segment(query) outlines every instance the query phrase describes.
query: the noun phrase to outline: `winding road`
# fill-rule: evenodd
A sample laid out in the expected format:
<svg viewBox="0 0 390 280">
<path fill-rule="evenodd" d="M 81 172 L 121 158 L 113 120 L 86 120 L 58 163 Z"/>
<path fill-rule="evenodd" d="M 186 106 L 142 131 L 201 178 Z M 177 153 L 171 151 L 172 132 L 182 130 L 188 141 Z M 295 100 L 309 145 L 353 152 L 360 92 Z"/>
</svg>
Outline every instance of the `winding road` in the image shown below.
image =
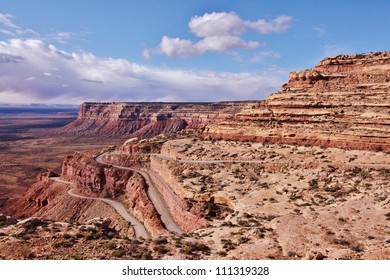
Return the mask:
<svg viewBox="0 0 390 280">
<path fill-rule="evenodd" d="M 165 202 L 161 196 L 159 192 L 151 180 L 147 172 L 142 170 L 123 166 L 115 165 L 111 165 L 115 168 L 125 170 L 129 170 L 137 173 L 141 175 L 145 180 L 145 181 L 148 186 L 147 193 L 149 198 L 153 204 L 167 230 L 178 233 L 182 233 L 184 232 L 175 222 L 170 214 L 167 206 Z M 110 152 L 106 152 L 101 154 L 94 159 L 99 163 L 107 165 L 107 163 L 102 159 Z"/>
<path fill-rule="evenodd" d="M 144 178 L 146 183 L 148 186 L 147 193 L 167 230 L 178 233 L 182 233 L 184 232 L 175 222 L 170 214 L 166 204 L 161 195 L 151 180 L 149 175 L 145 170 L 116 165 L 112 165 L 104 161 L 104 157 L 111 152 L 106 152 L 99 155 L 95 158 L 96 162 L 106 165 L 110 165 L 117 169 L 128 170 L 138 173 Z M 114 208 L 125 220 L 129 222 L 134 229 L 136 237 L 150 238 L 150 236 L 142 223 L 137 219 L 127 212 L 123 204 L 114 200 L 103 198 L 88 197 L 76 194 L 71 189 L 66 192 L 67 194 L 73 197 L 84 199 L 96 200 L 104 202 Z M 147 154 L 149 155 L 168 160 L 174 160 L 183 163 L 206 164 L 233 163 L 263 163 L 263 160 L 182 160 L 173 158 L 159 154 Z M 390 168 L 390 164 L 375 164 L 344 164 L 348 166 L 365 167 L 375 167 Z M 74 183 L 62 180 L 60 177 L 50 177 L 51 180 L 65 184 L 72 185 Z"/>
<path fill-rule="evenodd" d="M 149 239 L 150 237 L 143 224 L 138 220 L 127 212 L 123 204 L 117 201 L 109 199 L 88 197 L 80 195 L 74 193 L 72 189 L 71 189 L 67 191 L 68 196 L 69 195 L 80 199 L 85 199 L 101 201 L 109 205 L 115 209 L 121 217 L 131 224 L 131 225 L 134 229 L 136 237 L 142 237 L 146 239 Z M 73 185 L 73 183 L 71 182 L 65 181 L 63 180 L 59 177 L 50 177 L 51 180 L 61 183 L 69 185 Z"/>
</svg>

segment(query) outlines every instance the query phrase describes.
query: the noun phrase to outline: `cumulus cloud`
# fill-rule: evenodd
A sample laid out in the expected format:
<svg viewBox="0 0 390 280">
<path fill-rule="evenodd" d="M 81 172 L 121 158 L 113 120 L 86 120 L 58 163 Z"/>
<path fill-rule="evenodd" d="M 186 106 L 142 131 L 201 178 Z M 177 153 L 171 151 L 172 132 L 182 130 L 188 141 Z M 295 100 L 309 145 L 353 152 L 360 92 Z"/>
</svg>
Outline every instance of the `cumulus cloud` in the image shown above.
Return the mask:
<svg viewBox="0 0 390 280">
<path fill-rule="evenodd" d="M 214 12 L 210 14 L 206 13 L 202 16 L 196 16 L 192 17 L 188 25 L 192 33 L 193 33 L 199 37 L 217 36 L 230 35 L 239 35 L 243 34 L 246 30 L 245 22 L 236 14 L 232 12 L 230 13 L 222 12 L 218 13 Z"/>
<path fill-rule="evenodd" d="M 151 49 L 144 49 L 143 56 L 147 59 L 154 55 L 164 54 L 170 57 L 175 56 L 184 57 L 202 54 L 206 52 L 225 52 L 231 49 L 251 49 L 259 47 L 259 43 L 254 41 L 246 41 L 240 36 L 251 30 L 255 31 L 262 35 L 282 32 L 288 29 L 292 20 L 291 16 L 283 15 L 269 21 L 262 19 L 255 21 L 247 21 L 240 18 L 236 13 L 232 12 L 228 13 L 224 12 L 205 13 L 203 16 L 196 16 L 192 17 L 188 25 L 191 32 L 201 39 L 197 43 L 190 40 L 177 38 L 171 38 L 164 35 L 158 47 Z"/>
<path fill-rule="evenodd" d="M 150 68 L 123 59 L 101 58 L 87 52 L 70 53 L 37 39 L 12 39 L 8 41 L 0 41 L 0 101 L 5 102 L 37 102 L 60 103 L 80 103 L 86 101 L 208 101 L 231 100 L 262 99 L 278 89 L 287 76 L 286 72 L 268 71 L 261 74 L 239 73 L 225 73 L 177 70 Z M 178 47 L 174 45 L 172 52 Z M 240 44 L 239 38 L 235 44 Z M 222 46 L 213 48 L 223 48 L 223 42 Z"/>
</svg>

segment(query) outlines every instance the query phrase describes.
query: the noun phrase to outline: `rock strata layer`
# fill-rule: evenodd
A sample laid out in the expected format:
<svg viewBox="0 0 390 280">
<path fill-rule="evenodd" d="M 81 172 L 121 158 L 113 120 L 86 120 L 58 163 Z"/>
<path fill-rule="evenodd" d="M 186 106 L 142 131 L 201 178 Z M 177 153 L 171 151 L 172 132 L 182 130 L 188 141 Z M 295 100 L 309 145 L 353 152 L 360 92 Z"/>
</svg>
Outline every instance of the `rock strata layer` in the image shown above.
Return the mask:
<svg viewBox="0 0 390 280">
<path fill-rule="evenodd" d="M 232 117 L 248 104 L 252 104 L 255 102 L 229 102 L 207 103 L 172 103 L 150 102 L 140 103 L 120 102 L 112 103 L 84 103 L 80 106 L 80 110 L 77 119 L 62 129 L 62 133 L 69 135 L 88 136 L 129 137 L 150 138 L 162 133 L 166 134 L 179 131 L 186 128 L 200 128 L 209 123 L 213 123 L 228 119 Z"/>
<path fill-rule="evenodd" d="M 270 96 L 266 101 L 248 106 L 235 115 L 233 119 L 216 124 L 208 124 L 204 132 L 204 136 L 216 139 L 235 140 L 322 146 L 357 149 L 377 150 L 390 151 L 390 140 L 388 136 L 390 132 L 390 52 L 354 55 L 340 55 L 322 60 L 319 64 L 312 69 L 290 73 L 288 83 L 282 86 L 279 92 Z"/>
</svg>

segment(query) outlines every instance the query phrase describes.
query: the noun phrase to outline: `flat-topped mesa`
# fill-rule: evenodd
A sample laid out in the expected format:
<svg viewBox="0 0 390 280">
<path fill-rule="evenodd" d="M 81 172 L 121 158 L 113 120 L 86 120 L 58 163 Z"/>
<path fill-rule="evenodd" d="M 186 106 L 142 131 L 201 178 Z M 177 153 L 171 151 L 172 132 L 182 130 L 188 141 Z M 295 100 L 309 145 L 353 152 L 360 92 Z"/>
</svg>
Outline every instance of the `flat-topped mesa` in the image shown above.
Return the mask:
<svg viewBox="0 0 390 280">
<path fill-rule="evenodd" d="M 64 133 L 85 136 L 93 136 L 97 135 L 102 136 L 135 136 L 141 138 L 146 138 L 155 136 L 161 133 L 166 133 L 175 132 L 187 128 L 197 128 L 204 127 L 206 124 L 221 121 L 232 117 L 244 107 L 249 104 L 254 104 L 254 102 L 228 102 L 206 103 L 183 103 L 143 102 L 86 103 L 81 104 L 78 117 L 75 121 L 66 126 L 62 131 Z"/>
<path fill-rule="evenodd" d="M 379 150 L 390 151 L 390 52 L 353 55 L 341 55 L 325 59 L 312 69 L 291 73 L 287 84 L 283 85 L 280 91 L 268 97 L 266 101 L 253 106 L 247 106 L 232 119 L 221 124 L 209 124 L 204 131 L 204 136 L 219 139 L 242 140 L 309 145 L 318 145 L 345 148 Z"/>
</svg>

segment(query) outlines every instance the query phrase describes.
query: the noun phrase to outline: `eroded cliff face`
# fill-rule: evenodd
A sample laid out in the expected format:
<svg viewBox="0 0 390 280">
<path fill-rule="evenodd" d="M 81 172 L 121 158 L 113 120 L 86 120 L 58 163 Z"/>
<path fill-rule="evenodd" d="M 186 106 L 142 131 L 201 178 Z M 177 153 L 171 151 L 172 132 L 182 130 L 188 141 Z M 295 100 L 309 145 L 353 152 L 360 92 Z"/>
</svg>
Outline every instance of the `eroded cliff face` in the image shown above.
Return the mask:
<svg viewBox="0 0 390 280">
<path fill-rule="evenodd" d="M 95 161 L 94 157 L 98 155 L 98 153 L 76 153 L 66 157 L 63 163 L 61 176 L 64 180 L 72 182 L 85 194 L 94 196 L 105 197 L 116 197 L 124 194 L 125 190 L 124 186 L 126 185 L 129 179 L 133 174 L 133 172 L 129 170 L 123 170 L 115 168 L 114 167 L 101 164 Z"/>
<path fill-rule="evenodd" d="M 217 139 L 251 141 L 324 146 L 344 148 L 376 150 L 390 151 L 390 138 L 388 137 L 390 130 L 390 52 L 384 52 L 356 55 L 341 55 L 325 59 L 312 69 L 294 73 L 290 73 L 288 83 L 282 86 L 279 92 L 269 97 L 266 101 L 246 107 L 231 120 L 227 120 L 218 124 L 208 124 L 204 132 L 204 136 Z"/>
<path fill-rule="evenodd" d="M 128 182 L 126 186 L 126 197 L 129 204 L 129 207 L 136 218 L 143 222 L 144 225 L 152 237 L 157 237 L 168 233 L 160 219 L 159 215 L 156 210 L 155 207 L 148 196 L 146 191 L 147 185 L 143 177 L 139 174 L 135 174 Z"/>
<path fill-rule="evenodd" d="M 177 177 L 172 172 L 172 168 L 170 168 L 170 161 L 157 157 L 151 156 L 151 166 L 149 172 L 150 175 L 169 208 L 170 212 L 174 219 L 183 230 L 187 231 L 191 231 L 198 229 L 207 225 L 207 221 L 202 217 L 204 211 L 203 207 L 204 205 L 204 201 L 200 201 L 194 197 L 194 194 L 185 190 L 181 184 L 177 181 Z"/>
<path fill-rule="evenodd" d="M 85 103 L 81 105 L 78 117 L 75 121 L 66 126 L 62 131 L 63 134 L 85 136 L 95 136 L 110 137 L 119 136 L 146 138 L 150 138 L 162 133 L 166 134 L 179 131 L 188 128 L 199 128 L 203 127 L 207 124 L 221 121 L 232 117 L 245 106 L 255 102 L 229 102 L 207 103 L 170 103 L 152 102 L 144 103 L 117 102 L 113 103 Z"/>
</svg>

